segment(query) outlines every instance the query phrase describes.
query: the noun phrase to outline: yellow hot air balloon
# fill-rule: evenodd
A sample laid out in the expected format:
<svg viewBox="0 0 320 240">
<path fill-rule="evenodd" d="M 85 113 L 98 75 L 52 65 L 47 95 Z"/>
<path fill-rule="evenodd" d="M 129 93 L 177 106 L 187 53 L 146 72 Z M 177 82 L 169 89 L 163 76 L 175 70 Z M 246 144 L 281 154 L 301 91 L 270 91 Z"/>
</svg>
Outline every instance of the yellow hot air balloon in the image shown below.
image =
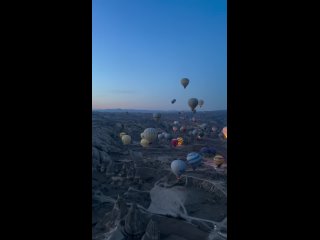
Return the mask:
<svg viewBox="0 0 320 240">
<path fill-rule="evenodd" d="M 178 144 L 176 145 L 181 146 L 183 143 L 183 138 L 182 137 L 178 137 L 177 140 L 178 140 Z"/>
<path fill-rule="evenodd" d="M 223 135 L 226 140 L 227 138 L 227 127 L 224 127 L 222 130 Z"/>
<path fill-rule="evenodd" d="M 127 135 L 125 132 L 121 132 L 119 135 L 121 139 L 123 137 L 121 136 Z"/>
<path fill-rule="evenodd" d="M 148 147 L 149 145 L 149 141 L 143 138 L 142 140 L 141 138 L 140 144 L 144 147 Z"/>
<path fill-rule="evenodd" d="M 223 164 L 225 160 L 223 156 L 221 155 L 216 155 L 213 160 L 213 163 L 218 167 L 219 167 Z"/>
<path fill-rule="evenodd" d="M 131 143 L 131 136 L 127 135 L 123 135 L 121 139 L 124 145 L 127 145 Z"/>
</svg>

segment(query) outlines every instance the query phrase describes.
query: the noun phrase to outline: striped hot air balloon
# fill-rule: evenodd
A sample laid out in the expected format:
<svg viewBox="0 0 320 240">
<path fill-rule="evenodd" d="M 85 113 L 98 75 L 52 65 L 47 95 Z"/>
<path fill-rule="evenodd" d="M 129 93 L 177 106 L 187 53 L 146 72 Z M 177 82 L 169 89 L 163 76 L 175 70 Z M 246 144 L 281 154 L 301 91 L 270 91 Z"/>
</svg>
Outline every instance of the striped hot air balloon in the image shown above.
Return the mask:
<svg viewBox="0 0 320 240">
<path fill-rule="evenodd" d="M 150 143 L 154 142 L 157 138 L 158 137 L 158 133 L 156 129 L 154 128 L 149 128 L 145 129 L 143 133 L 144 139 L 148 140 Z"/>
<path fill-rule="evenodd" d="M 224 157 L 221 155 L 216 155 L 213 160 L 213 163 L 218 167 L 220 167 L 225 161 Z"/>
<path fill-rule="evenodd" d="M 202 156 L 199 154 L 195 152 L 192 152 L 187 155 L 187 161 L 190 166 L 191 164 L 191 166 L 193 169 L 194 170 L 201 164 L 202 160 Z"/>
</svg>

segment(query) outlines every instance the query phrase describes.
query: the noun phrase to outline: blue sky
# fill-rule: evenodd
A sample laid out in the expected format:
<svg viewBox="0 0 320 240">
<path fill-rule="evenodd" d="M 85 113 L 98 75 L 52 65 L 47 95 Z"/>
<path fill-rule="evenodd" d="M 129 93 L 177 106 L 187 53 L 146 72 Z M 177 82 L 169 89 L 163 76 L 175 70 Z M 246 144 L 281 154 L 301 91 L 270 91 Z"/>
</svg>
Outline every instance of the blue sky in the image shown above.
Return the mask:
<svg viewBox="0 0 320 240">
<path fill-rule="evenodd" d="M 193 97 L 204 100 L 203 110 L 218 110 L 227 109 L 227 27 L 226 0 L 92 0 L 92 6 L 93 10 L 92 15 L 92 82 L 93 96 L 92 103 L 93 109 L 112 108 L 173 110 L 184 110 L 189 109 L 187 102 L 189 98 Z M 185 77 L 191 80 L 186 90 L 180 85 L 180 80 Z M 170 104 L 173 97 L 177 100 L 175 104 Z"/>
</svg>

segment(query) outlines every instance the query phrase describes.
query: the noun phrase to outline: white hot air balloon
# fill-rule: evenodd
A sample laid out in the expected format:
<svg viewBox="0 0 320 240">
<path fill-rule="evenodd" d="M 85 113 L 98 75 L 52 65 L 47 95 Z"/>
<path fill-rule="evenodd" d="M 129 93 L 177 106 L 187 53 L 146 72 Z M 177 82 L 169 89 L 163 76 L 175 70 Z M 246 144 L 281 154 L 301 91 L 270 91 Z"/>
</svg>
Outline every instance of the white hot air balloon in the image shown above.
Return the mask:
<svg viewBox="0 0 320 240">
<path fill-rule="evenodd" d="M 200 99 L 198 103 L 200 108 L 203 106 L 204 102 L 205 101 L 201 99 L 201 101 Z"/>
<path fill-rule="evenodd" d="M 127 135 L 123 135 L 121 139 L 124 145 L 127 145 L 131 143 L 131 136 Z"/>
</svg>

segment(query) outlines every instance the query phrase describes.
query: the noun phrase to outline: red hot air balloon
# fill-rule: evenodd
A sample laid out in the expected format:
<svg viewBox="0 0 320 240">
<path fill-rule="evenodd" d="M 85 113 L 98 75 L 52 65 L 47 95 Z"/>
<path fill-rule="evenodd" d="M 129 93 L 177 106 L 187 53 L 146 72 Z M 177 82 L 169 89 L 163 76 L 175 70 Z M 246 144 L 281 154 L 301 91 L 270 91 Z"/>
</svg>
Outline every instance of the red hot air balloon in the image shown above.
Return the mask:
<svg viewBox="0 0 320 240">
<path fill-rule="evenodd" d="M 172 139 L 171 141 L 171 145 L 174 147 L 176 147 L 178 144 L 178 140 L 176 139 Z"/>
</svg>

